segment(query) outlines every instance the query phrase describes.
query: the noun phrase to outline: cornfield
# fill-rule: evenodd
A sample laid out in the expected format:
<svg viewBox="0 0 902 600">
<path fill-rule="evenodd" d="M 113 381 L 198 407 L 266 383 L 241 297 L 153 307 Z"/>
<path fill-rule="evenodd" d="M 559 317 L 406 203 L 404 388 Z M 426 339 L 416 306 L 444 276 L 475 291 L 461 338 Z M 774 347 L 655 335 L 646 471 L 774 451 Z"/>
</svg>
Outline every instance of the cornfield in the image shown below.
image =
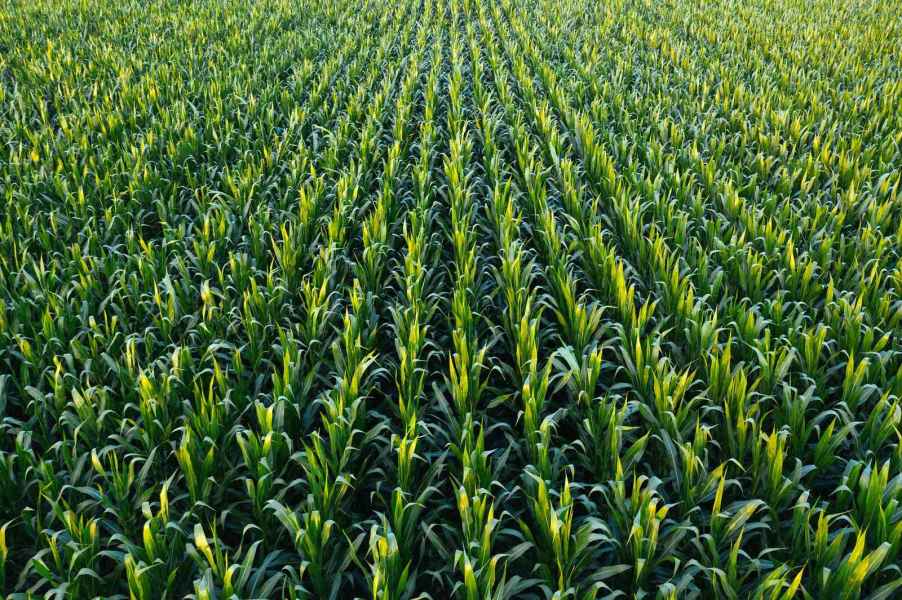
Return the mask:
<svg viewBox="0 0 902 600">
<path fill-rule="evenodd" d="M 11 598 L 487 600 L 657 598 L 888 600 L 902 596 L 902 18 L 896 0 L 336 0 L 0 0 L 0 595 Z"/>
</svg>

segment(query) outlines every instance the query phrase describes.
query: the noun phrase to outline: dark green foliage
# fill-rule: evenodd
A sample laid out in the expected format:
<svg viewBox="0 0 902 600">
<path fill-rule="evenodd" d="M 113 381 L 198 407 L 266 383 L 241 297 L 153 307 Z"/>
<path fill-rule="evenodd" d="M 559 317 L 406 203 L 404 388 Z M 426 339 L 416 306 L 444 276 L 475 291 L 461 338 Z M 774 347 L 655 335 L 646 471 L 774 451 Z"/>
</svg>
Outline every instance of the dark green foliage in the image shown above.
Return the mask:
<svg viewBox="0 0 902 600">
<path fill-rule="evenodd" d="M 902 594 L 902 200 L 902 85 L 899 81 L 902 20 L 893 0 L 652 1 L 648 0 L 260 0 L 0 0 L 0 595 L 16 598 L 459 598 L 468 600 L 633 598 L 888 599 Z"/>
</svg>

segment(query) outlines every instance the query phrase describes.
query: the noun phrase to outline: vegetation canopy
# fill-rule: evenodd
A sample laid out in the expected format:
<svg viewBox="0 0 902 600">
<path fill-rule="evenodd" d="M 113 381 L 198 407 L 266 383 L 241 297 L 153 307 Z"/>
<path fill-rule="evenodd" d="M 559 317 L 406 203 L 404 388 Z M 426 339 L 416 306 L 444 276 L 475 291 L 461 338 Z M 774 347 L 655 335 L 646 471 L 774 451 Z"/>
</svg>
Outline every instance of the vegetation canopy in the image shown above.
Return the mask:
<svg viewBox="0 0 902 600">
<path fill-rule="evenodd" d="M 158 599 L 589 600 L 597 599 L 886 600 L 902 597 L 902 18 L 897 0 L 115 0 L 0 0 L 0 597 L 15 599 Z"/>
</svg>

